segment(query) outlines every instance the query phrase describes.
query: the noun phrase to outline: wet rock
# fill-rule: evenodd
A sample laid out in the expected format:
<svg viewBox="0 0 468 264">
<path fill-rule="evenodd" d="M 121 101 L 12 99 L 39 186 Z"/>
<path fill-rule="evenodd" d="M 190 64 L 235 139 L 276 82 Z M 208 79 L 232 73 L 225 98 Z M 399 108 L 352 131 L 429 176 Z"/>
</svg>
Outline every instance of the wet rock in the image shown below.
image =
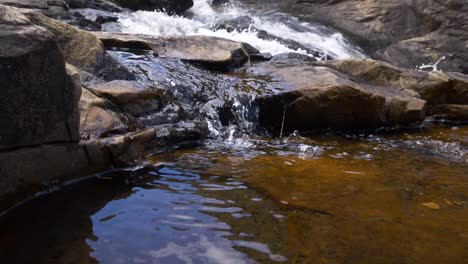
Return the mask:
<svg viewBox="0 0 468 264">
<path fill-rule="evenodd" d="M 350 129 L 373 128 L 384 126 L 419 124 L 424 119 L 426 102 L 420 99 L 418 94 L 414 91 L 388 85 L 379 85 L 358 80 L 344 73 L 334 69 L 325 63 L 307 64 L 288 64 L 287 61 L 277 60 L 261 64 L 249 70 L 249 74 L 257 76 L 269 76 L 273 80 L 261 96 L 256 99 L 259 109 L 259 121 L 261 126 L 279 132 L 283 126 L 285 131 L 321 129 L 325 128 L 338 129 Z"/>
<path fill-rule="evenodd" d="M 145 115 L 139 117 L 138 120 L 148 127 L 156 126 L 166 124 L 170 124 L 177 123 L 181 118 L 184 114 L 183 109 L 177 105 L 173 104 L 169 104 L 162 109 L 158 112 L 152 113 Z"/>
<path fill-rule="evenodd" d="M 109 55 L 106 51 L 102 43 L 92 34 L 86 31 L 81 30 L 63 22 L 49 18 L 36 12 L 26 11 L 24 13 L 33 23 L 45 28 L 52 32 L 57 40 L 61 48 L 67 62 L 83 70 L 98 76 L 106 80 L 125 79 L 123 80 L 133 79 L 134 77 L 128 70 Z"/>
<path fill-rule="evenodd" d="M 104 97 L 109 99 L 117 105 L 125 112 L 135 116 L 139 116 L 151 112 L 159 110 L 164 105 L 163 91 L 134 81 L 114 81 L 93 85 L 88 87 L 94 94 L 100 97 Z"/>
<path fill-rule="evenodd" d="M 53 11 L 47 10 L 49 11 L 43 11 L 42 13 L 48 17 L 65 22 L 80 29 L 91 31 L 96 31 L 101 30 L 102 26 L 102 23 L 99 23 L 95 21 L 88 19 L 80 13 L 78 12 L 61 12 Z"/>
<path fill-rule="evenodd" d="M 89 164 L 86 153 L 82 147 L 76 143 L 63 144 L 43 145 L 35 147 L 28 147 L 19 149 L 12 151 L 0 153 L 0 198 L 0 210 L 17 202 L 40 190 L 45 190 L 48 186 L 54 182 L 73 179 L 93 172 Z"/>
<path fill-rule="evenodd" d="M 225 71 L 242 66 L 248 61 L 251 54 L 259 54 L 258 50 L 247 44 L 243 43 L 215 37 L 201 36 L 167 37 L 163 37 L 159 38 L 155 37 L 140 35 L 118 34 L 99 32 L 94 33 L 108 47 L 125 48 L 147 50 L 152 50 L 161 56 L 180 59 L 186 61 L 214 70 Z"/>
<path fill-rule="evenodd" d="M 466 62 L 468 58 L 468 50 L 466 46 L 466 40 L 468 36 L 468 6 L 464 0 L 441 1 L 437 0 L 397 1 L 351 0 L 332 1 L 300 0 L 271 1 L 263 0 L 241 0 L 258 8 L 259 4 L 263 8 L 282 11 L 307 21 L 318 22 L 332 27 L 349 36 L 375 59 L 386 60 L 397 66 L 412 69 L 422 64 L 434 63 L 445 56 L 445 60 L 440 63 L 439 68 L 445 71 L 453 71 L 468 73 Z"/>
<path fill-rule="evenodd" d="M 110 0 L 112 1 L 120 5 L 120 6 L 134 10 L 147 10 L 151 11 L 158 10 L 162 10 L 170 14 L 180 14 L 189 9 L 193 6 L 193 0 Z"/>
<path fill-rule="evenodd" d="M 249 16 L 240 16 L 235 18 L 225 19 L 224 21 L 220 21 L 219 23 L 214 26 L 213 30 L 225 30 L 228 32 L 238 31 L 240 32 L 244 30 L 248 29 L 253 22 L 252 18 Z"/>
<path fill-rule="evenodd" d="M 249 56 L 251 61 L 253 62 L 258 61 L 268 61 L 272 59 L 273 57 L 271 53 L 260 53 L 256 54 L 252 54 Z"/>
<path fill-rule="evenodd" d="M 294 40 L 283 38 L 274 36 L 263 30 L 257 30 L 257 37 L 267 40 L 272 40 L 282 44 L 289 48 L 293 50 L 300 50 L 304 51 L 308 54 L 318 58 L 319 57 L 323 58 L 324 59 L 331 60 L 336 59 L 336 56 L 328 55 L 330 54 L 325 54 L 320 51 L 316 49 L 307 47 Z"/>
<path fill-rule="evenodd" d="M 70 8 L 79 9 L 87 8 L 101 10 L 112 12 L 121 12 L 125 10 L 121 7 L 109 1 L 101 0 L 66 0 Z"/>
<path fill-rule="evenodd" d="M 2 34 L 0 42 L 0 149 L 34 145 L 55 142 L 67 142 L 78 141 L 78 102 L 80 95 L 79 83 L 68 73 L 76 77 L 75 73 L 70 68 L 67 74 L 64 58 L 57 43 L 51 33 L 44 29 L 31 24 L 28 19 L 16 9 L 0 5 L 0 30 Z"/>
<path fill-rule="evenodd" d="M 279 64 L 293 65 L 308 64 L 312 63 L 317 61 L 317 59 L 303 54 L 295 53 L 282 53 L 276 55 L 272 57 L 272 61 L 273 61 Z"/>
<path fill-rule="evenodd" d="M 431 115 L 434 115 L 435 118 L 440 119 L 455 121 L 461 121 L 468 122 L 468 105 L 450 105 L 445 104 L 447 105 L 438 105 L 432 108 L 430 112 Z"/>
</svg>

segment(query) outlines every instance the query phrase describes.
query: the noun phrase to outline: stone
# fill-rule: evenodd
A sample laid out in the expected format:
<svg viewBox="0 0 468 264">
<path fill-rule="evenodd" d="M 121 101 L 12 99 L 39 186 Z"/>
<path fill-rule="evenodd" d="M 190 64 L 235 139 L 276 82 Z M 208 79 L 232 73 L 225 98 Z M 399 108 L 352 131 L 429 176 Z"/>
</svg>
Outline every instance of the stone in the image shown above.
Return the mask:
<svg viewBox="0 0 468 264">
<path fill-rule="evenodd" d="M 434 116 L 435 118 L 440 119 L 455 121 L 457 121 L 468 122 L 468 105 L 467 105 L 466 105 L 444 104 L 446 105 L 438 105 L 434 107 L 430 110 L 430 114 Z"/>
<path fill-rule="evenodd" d="M 287 64 L 287 61 L 273 60 L 271 62 L 263 63 L 251 68 L 248 73 L 251 76 L 270 76 L 272 81 L 268 81 L 261 94 L 255 101 L 259 108 L 259 122 L 260 126 L 279 132 L 283 126 L 284 131 L 308 131 L 316 129 L 353 129 L 376 128 L 383 126 L 393 126 L 398 125 L 407 126 L 420 123 L 425 119 L 426 102 L 420 99 L 418 94 L 411 90 L 386 84 L 373 83 L 362 81 L 333 68 L 334 62 L 322 63 Z M 361 64 L 365 65 L 366 61 L 362 60 Z"/>
<path fill-rule="evenodd" d="M 248 44 L 215 37 L 203 36 L 162 37 L 154 37 L 141 35 L 118 34 L 101 32 L 96 32 L 95 35 L 108 47 L 127 48 L 145 50 L 152 50 L 161 56 L 165 57 L 176 58 L 202 66 L 213 70 L 226 71 L 243 66 L 248 61 L 250 55 L 259 53 L 257 50 Z"/>
<path fill-rule="evenodd" d="M 387 63 L 371 60 L 350 59 L 346 60 L 339 60 L 324 62 L 318 62 L 317 65 L 323 65 L 335 69 L 360 81 L 376 85 L 390 86 L 399 89 L 413 90 L 419 94 L 423 100 L 427 101 L 429 110 L 434 106 L 441 104 L 468 104 L 468 76 L 460 73 L 428 72 L 415 71 L 397 67 Z"/>
<path fill-rule="evenodd" d="M 118 113 L 106 108 L 108 107 L 107 102 L 91 93 L 87 90 L 83 88 L 83 95 L 80 104 L 81 115 L 80 122 L 80 131 L 82 139 L 97 139 L 109 136 L 113 134 L 121 134 L 129 131 L 128 127 L 124 123 Z"/>
<path fill-rule="evenodd" d="M 121 80 L 97 84 L 89 86 L 88 89 L 98 96 L 107 98 L 120 107 L 121 110 L 134 116 L 140 116 L 144 114 L 156 111 L 162 108 L 164 103 L 163 91 L 155 88 L 156 87 L 150 87 L 135 81 L 119 81 Z"/>
<path fill-rule="evenodd" d="M 134 10 L 150 10 L 148 11 L 160 10 L 164 11 L 170 14 L 181 14 L 185 11 L 189 9 L 193 6 L 193 0 L 111 0 L 114 2 L 120 5 L 120 6 Z"/>
<path fill-rule="evenodd" d="M 49 7 L 47 3 L 47 0 L 0 0 L 0 4 L 16 7 L 21 8 L 40 9 L 48 9 Z"/>
<path fill-rule="evenodd" d="M 66 69 L 65 61 L 60 49 L 52 34 L 43 28 L 31 24 L 28 19 L 16 9 L 0 5 L 0 31 L 2 35 L 0 41 L 0 148 L 14 148 L 56 142 L 73 142 L 79 140 L 78 133 L 78 101 L 80 97 L 79 81 L 72 69 Z"/>
<path fill-rule="evenodd" d="M 89 166 L 89 162 L 85 151 L 78 143 L 64 143 L 62 144 L 44 145 L 33 147 L 27 147 L 5 152 L 0 152 L 0 198 L 0 210 L 5 209 L 14 203 L 26 198 L 36 192 L 44 190 L 50 185 L 55 182 L 69 180 L 95 172 Z"/>
<path fill-rule="evenodd" d="M 102 42 L 91 33 L 77 28 L 66 23 L 53 19 L 47 17 L 39 13 L 30 11 L 22 12 L 35 24 L 45 28 L 53 33 L 58 42 L 67 62 L 82 70 L 86 71 L 108 81 L 118 79 L 128 80 L 135 78 L 127 69 L 116 60 L 108 54 Z"/>
<path fill-rule="evenodd" d="M 123 8 L 109 1 L 101 0 L 66 0 L 70 8 L 78 9 L 82 9 L 87 8 L 101 10 L 112 12 L 123 12 L 124 10 Z"/>
</svg>

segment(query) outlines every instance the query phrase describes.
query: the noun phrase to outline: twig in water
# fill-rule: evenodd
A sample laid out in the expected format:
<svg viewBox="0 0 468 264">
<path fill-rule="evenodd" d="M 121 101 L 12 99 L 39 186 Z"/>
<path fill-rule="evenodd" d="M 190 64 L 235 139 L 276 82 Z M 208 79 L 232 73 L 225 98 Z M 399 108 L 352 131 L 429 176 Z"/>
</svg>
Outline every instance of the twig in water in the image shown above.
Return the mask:
<svg viewBox="0 0 468 264">
<path fill-rule="evenodd" d="M 280 138 L 282 138 L 282 137 L 284 126 L 286 111 L 286 103 L 284 103 L 284 108 L 282 121 L 280 133 Z"/>
</svg>

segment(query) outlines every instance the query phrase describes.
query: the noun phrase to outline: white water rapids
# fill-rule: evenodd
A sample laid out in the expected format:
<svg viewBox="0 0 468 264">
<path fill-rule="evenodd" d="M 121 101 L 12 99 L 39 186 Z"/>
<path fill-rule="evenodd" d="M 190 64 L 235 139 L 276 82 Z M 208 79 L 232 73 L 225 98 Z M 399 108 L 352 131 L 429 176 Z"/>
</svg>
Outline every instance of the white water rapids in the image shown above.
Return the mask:
<svg viewBox="0 0 468 264">
<path fill-rule="evenodd" d="M 103 30 L 159 36 L 203 35 L 220 37 L 248 43 L 264 53 L 271 53 L 272 55 L 289 52 L 293 52 L 311 55 L 311 50 L 319 52 L 321 56 L 314 55 L 320 59 L 329 56 L 335 58 L 365 57 L 359 49 L 353 46 L 340 33 L 318 25 L 300 21 L 293 17 L 277 13 L 271 13 L 257 14 L 243 7 L 239 3 L 232 1 L 220 6 L 213 7 L 210 0 L 194 0 L 194 6 L 188 11 L 186 16 L 170 16 L 163 12 L 155 11 L 141 11 L 119 14 L 119 21 L 105 26 Z M 234 25 L 236 31 L 222 26 L 227 24 Z M 267 33 L 267 37 L 259 37 L 259 32 Z"/>
</svg>

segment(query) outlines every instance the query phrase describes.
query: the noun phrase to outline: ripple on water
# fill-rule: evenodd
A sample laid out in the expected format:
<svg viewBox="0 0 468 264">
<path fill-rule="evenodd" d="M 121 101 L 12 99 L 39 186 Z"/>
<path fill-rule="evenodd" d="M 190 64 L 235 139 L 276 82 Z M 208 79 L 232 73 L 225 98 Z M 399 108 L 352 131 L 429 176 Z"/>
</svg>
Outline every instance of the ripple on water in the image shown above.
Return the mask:
<svg viewBox="0 0 468 264">
<path fill-rule="evenodd" d="M 250 263 L 292 262 L 312 263 L 318 259 L 338 263 L 414 263 L 462 263 L 468 241 L 466 235 L 468 171 L 466 163 L 445 157 L 464 154 L 466 128 L 455 130 L 422 131 L 405 135 L 351 136 L 332 134 L 306 138 L 293 138 L 278 140 L 251 137 L 248 150 L 218 143 L 192 150 L 182 150 L 153 156 L 146 163 L 158 165 L 151 169 L 139 168 L 109 175 L 57 192 L 13 212 L 0 222 L 0 259 L 6 263 L 93 263 L 89 256 L 102 263 Z M 305 159 L 299 154 L 319 146 L 321 154 Z M 417 146 L 412 149 L 404 144 Z"/>
</svg>

